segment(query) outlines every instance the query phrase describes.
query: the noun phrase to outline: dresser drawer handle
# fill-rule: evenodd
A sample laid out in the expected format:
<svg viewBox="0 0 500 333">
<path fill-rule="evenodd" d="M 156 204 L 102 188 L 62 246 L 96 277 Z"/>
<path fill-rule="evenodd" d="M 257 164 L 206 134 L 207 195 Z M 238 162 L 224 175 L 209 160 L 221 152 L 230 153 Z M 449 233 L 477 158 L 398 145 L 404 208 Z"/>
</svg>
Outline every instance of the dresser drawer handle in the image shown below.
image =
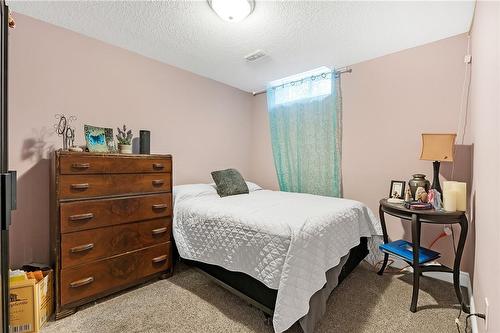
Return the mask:
<svg viewBox="0 0 500 333">
<path fill-rule="evenodd" d="M 87 214 L 83 214 L 73 215 L 68 218 L 72 221 L 86 220 L 91 219 L 95 216 L 94 215 L 93 213 L 85 213 Z"/>
<path fill-rule="evenodd" d="M 166 204 L 155 204 L 151 206 L 153 207 L 151 208 L 159 210 L 160 209 L 165 209 L 169 206 Z"/>
<path fill-rule="evenodd" d="M 77 169 L 88 169 L 90 167 L 90 163 L 73 163 L 72 166 L 72 168 Z"/>
<path fill-rule="evenodd" d="M 94 282 L 94 277 L 88 277 L 86 278 L 71 282 L 70 285 L 71 288 L 76 288 L 84 286 L 89 284 L 93 282 Z"/>
<path fill-rule="evenodd" d="M 160 186 L 164 184 L 166 182 L 162 179 L 158 179 L 160 180 L 152 180 L 152 184 L 155 186 Z"/>
<path fill-rule="evenodd" d="M 74 247 L 70 249 L 71 253 L 77 253 L 90 250 L 94 248 L 94 244 L 92 243 L 91 243 L 83 245 Z"/>
<path fill-rule="evenodd" d="M 159 263 L 167 260 L 167 255 L 161 255 L 163 256 L 159 256 L 152 259 L 152 262 L 155 263 Z"/>
<path fill-rule="evenodd" d="M 153 163 L 153 168 L 156 169 L 164 169 L 164 165 L 161 163 Z"/>
<path fill-rule="evenodd" d="M 72 189 L 81 190 L 87 189 L 91 186 L 87 183 L 82 183 L 78 184 L 71 184 L 71 187 Z"/>
<path fill-rule="evenodd" d="M 153 229 L 152 232 L 153 235 L 156 235 L 165 233 L 167 230 L 167 228 L 166 227 L 162 227 L 162 228 Z"/>
</svg>

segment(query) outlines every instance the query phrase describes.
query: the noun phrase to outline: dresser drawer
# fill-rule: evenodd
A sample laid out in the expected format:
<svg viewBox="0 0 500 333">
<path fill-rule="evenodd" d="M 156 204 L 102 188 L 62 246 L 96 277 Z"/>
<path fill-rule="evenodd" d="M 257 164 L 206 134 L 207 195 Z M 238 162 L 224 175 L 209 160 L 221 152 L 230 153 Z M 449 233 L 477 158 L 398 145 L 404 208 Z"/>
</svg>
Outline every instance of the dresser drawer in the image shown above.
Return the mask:
<svg viewBox="0 0 500 333">
<path fill-rule="evenodd" d="M 134 173 L 159 173 L 164 172 L 169 174 L 172 170 L 172 164 L 171 159 L 163 158 L 146 158 L 122 155 L 118 158 L 114 156 L 84 155 L 86 154 L 78 155 L 65 155 L 61 156 L 59 161 L 61 174 L 111 174 Z"/>
<path fill-rule="evenodd" d="M 141 262 L 141 267 L 138 273 L 137 279 L 143 278 L 156 273 L 164 271 L 172 267 L 172 242 L 167 243 L 162 245 L 155 246 L 140 254 Z"/>
<path fill-rule="evenodd" d="M 149 193 L 171 191 L 171 173 L 156 173 L 154 174 L 124 174 L 102 175 L 64 175 L 60 177 L 59 190 L 60 199 L 70 199 L 96 197 L 114 195 L 118 195 L 142 193 Z"/>
<path fill-rule="evenodd" d="M 60 283 L 60 304 L 65 305 L 91 297 L 107 291 L 111 288 L 117 288 L 131 283 L 138 279 L 145 277 L 158 272 L 164 271 L 171 267 L 171 243 L 169 242 L 144 249 L 84 265 L 61 270 Z"/>
<path fill-rule="evenodd" d="M 170 241 L 171 237 L 171 218 L 165 218 L 133 223 L 102 228 L 82 231 L 61 235 L 61 264 L 62 268 L 66 268 L 77 265 L 88 263 L 96 260 L 158 244 Z"/>
<path fill-rule="evenodd" d="M 60 203 L 60 219 L 61 233 L 66 233 L 106 226 L 170 216 L 172 215 L 171 198 L 171 193 L 158 194 L 121 198 L 92 200 Z"/>
</svg>

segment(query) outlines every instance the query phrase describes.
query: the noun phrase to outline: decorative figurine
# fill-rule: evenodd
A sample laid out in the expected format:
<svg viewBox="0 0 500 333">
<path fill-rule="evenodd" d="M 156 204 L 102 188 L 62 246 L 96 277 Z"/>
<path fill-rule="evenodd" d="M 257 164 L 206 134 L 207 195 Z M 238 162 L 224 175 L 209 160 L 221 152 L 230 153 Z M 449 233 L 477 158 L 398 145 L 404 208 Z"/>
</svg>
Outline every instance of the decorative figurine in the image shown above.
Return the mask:
<svg viewBox="0 0 500 333">
<path fill-rule="evenodd" d="M 408 188 L 406 188 L 404 197 L 404 201 L 407 202 L 411 202 L 413 199 L 411 192 L 411 190 L 408 186 Z"/>
<path fill-rule="evenodd" d="M 72 121 L 76 120 L 76 116 L 71 116 L 70 115 L 68 119 L 64 114 L 56 114 L 54 118 L 58 119 L 58 123 L 54 125 L 55 130 L 58 135 L 63 137 L 63 150 L 69 150 L 67 149 L 74 146 L 75 130 L 69 126 Z"/>
<path fill-rule="evenodd" d="M 428 202 L 431 203 L 436 210 L 440 210 L 442 207 L 441 195 L 437 190 L 433 189 L 430 189 L 428 195 Z"/>
<path fill-rule="evenodd" d="M 55 116 L 59 121 L 57 125 L 55 125 L 56 130 L 58 135 L 61 136 L 63 136 L 63 150 L 66 150 L 67 148 L 67 141 L 66 134 L 67 124 L 67 120 L 65 116 L 61 114 L 60 116 L 59 114 Z"/>
<path fill-rule="evenodd" d="M 435 209 L 440 210 L 443 208 L 442 200 L 440 191 L 434 190 L 435 194 L 434 202 L 433 204 L 435 208 Z"/>
<path fill-rule="evenodd" d="M 433 202 L 435 198 L 435 194 L 433 189 L 430 189 L 428 193 L 427 202 L 433 204 Z"/>
<path fill-rule="evenodd" d="M 75 129 L 68 126 L 66 130 L 66 138 L 67 142 L 66 145 L 69 149 L 70 148 L 74 146 L 75 133 Z"/>
<path fill-rule="evenodd" d="M 422 194 L 424 193 L 426 194 L 425 188 L 423 187 L 419 187 L 416 189 L 415 200 L 420 201 L 421 201 Z M 425 196 L 426 198 L 428 197 L 426 196 Z"/>
</svg>

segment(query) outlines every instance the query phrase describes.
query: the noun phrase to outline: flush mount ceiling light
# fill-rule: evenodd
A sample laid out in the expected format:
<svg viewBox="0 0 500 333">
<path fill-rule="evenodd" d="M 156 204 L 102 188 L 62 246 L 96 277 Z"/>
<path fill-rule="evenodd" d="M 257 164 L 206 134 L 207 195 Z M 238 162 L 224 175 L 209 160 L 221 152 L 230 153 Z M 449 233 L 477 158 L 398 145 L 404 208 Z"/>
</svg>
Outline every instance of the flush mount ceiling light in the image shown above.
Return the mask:
<svg viewBox="0 0 500 333">
<path fill-rule="evenodd" d="M 255 0 L 208 0 L 208 4 L 216 14 L 224 20 L 230 22 L 239 22 L 251 14 L 255 7 Z"/>
</svg>

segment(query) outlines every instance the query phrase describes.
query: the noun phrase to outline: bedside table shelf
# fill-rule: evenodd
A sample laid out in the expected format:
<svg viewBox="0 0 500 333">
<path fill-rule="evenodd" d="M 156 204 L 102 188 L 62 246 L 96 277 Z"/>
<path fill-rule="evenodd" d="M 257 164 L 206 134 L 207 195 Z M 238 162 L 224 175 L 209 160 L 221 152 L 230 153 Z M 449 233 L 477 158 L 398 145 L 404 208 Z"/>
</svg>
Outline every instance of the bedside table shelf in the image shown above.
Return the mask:
<svg viewBox="0 0 500 333">
<path fill-rule="evenodd" d="M 411 265 L 413 264 L 413 244 L 404 240 L 399 240 L 383 244 L 378 247 L 383 252 L 400 259 L 406 262 Z M 423 247 L 419 247 L 419 264 L 424 264 L 437 259 L 440 257 L 440 253 L 431 250 Z"/>
</svg>

